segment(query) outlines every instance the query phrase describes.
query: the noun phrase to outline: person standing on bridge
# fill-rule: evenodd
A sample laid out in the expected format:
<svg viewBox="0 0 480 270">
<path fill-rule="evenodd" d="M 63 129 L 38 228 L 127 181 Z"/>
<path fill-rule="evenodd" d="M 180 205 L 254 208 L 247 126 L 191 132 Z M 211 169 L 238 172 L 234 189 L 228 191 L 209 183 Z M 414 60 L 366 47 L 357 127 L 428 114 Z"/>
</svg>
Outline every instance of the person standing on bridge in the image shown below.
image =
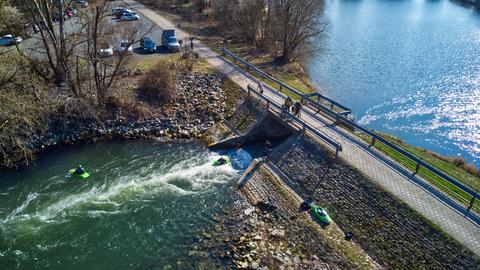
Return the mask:
<svg viewBox="0 0 480 270">
<path fill-rule="evenodd" d="M 284 103 L 284 107 L 283 112 L 284 116 L 288 117 L 288 115 L 290 112 L 291 108 L 293 104 L 293 101 L 290 96 L 288 96 L 285 101 Z"/>
<path fill-rule="evenodd" d="M 257 89 L 262 95 L 264 91 L 264 87 L 262 82 L 261 81 L 260 79 L 258 82 Z"/>
<path fill-rule="evenodd" d="M 298 117 L 299 119 L 301 116 L 301 111 L 302 105 L 300 101 L 296 101 L 294 105 L 294 115 Z"/>
<path fill-rule="evenodd" d="M 470 201 L 469 206 L 467 208 L 467 212 L 471 212 L 470 211 L 474 204 L 475 198 L 473 195 Z"/>
</svg>

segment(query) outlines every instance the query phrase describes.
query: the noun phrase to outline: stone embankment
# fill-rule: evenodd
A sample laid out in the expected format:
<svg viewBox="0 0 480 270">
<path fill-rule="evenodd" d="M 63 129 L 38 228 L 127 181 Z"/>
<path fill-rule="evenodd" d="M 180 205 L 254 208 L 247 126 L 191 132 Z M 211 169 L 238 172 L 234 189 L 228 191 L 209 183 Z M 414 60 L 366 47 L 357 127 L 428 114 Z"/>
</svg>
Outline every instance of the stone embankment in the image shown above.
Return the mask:
<svg viewBox="0 0 480 270">
<path fill-rule="evenodd" d="M 215 217 L 216 223 L 214 227 L 201 242 L 205 250 L 209 250 L 219 265 L 241 269 L 373 269 L 377 268 L 408 269 L 480 269 L 480 261 L 478 257 L 398 199 L 389 193 L 315 141 L 295 133 L 275 148 L 267 160 L 255 160 L 239 184 L 233 209 L 223 217 Z M 215 138 L 219 139 L 242 135 L 265 117 L 259 109 L 250 112 L 240 110 L 242 115 L 234 115 L 221 124 L 222 128 L 212 127 L 216 132 Z M 308 198 L 327 208 L 334 221 L 329 227 L 321 226 L 309 214 L 299 210 L 300 202 Z M 250 119 L 251 123 L 241 132 L 227 128 L 233 126 L 230 119 Z M 353 232 L 353 239 L 349 242 L 345 238 L 345 232 Z M 261 115 L 255 121 L 254 115 Z"/>
<path fill-rule="evenodd" d="M 160 106 L 143 101 L 137 101 L 144 105 L 149 115 L 148 117 L 135 117 L 117 112 L 118 108 L 109 108 L 105 119 L 97 119 L 93 117 L 85 119 L 76 119 L 70 118 L 58 119 L 51 123 L 51 127 L 45 133 L 31 141 L 28 147 L 36 152 L 58 145 L 66 145 L 78 143 L 92 142 L 117 138 L 121 139 L 142 138 L 155 138 L 159 137 L 170 138 L 198 138 L 216 122 L 226 118 L 228 109 L 226 102 L 231 94 L 221 88 L 225 78 L 219 74 L 195 74 L 193 75 L 185 75 L 179 78 L 176 102 Z"/>
<path fill-rule="evenodd" d="M 360 172 L 332 154 L 320 145 L 309 138 L 300 137 L 281 152 L 271 158 L 272 163 L 287 176 L 286 183 L 302 197 L 312 199 L 328 209 L 333 219 L 342 230 L 353 232 L 355 241 L 374 259 L 384 267 L 398 269 L 480 269 L 480 259 L 423 217 L 370 180 Z"/>
</svg>

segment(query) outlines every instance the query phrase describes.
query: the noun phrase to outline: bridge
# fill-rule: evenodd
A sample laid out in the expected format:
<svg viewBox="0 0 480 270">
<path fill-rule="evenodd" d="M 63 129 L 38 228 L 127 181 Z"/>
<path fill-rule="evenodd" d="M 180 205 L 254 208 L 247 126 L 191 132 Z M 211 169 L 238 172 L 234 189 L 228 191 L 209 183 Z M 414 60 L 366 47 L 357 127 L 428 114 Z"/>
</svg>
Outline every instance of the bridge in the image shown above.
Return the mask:
<svg viewBox="0 0 480 270">
<path fill-rule="evenodd" d="M 347 116 L 352 112 L 347 108 L 321 95 L 310 96 L 301 93 L 277 80 L 273 82 L 300 98 L 306 105 L 301 110 L 301 119 L 293 118 L 287 123 L 302 129 L 310 136 L 337 153 L 338 157 L 342 159 L 363 173 L 372 181 L 404 202 L 472 251 L 480 256 L 480 217 L 474 213 L 465 209 L 458 200 L 454 200 L 432 185 L 417 173 L 420 169 L 427 170 L 442 178 L 450 184 L 475 198 L 480 199 L 478 193 L 428 164 L 419 159 L 370 130 L 357 124 Z M 260 93 L 251 85 L 257 85 L 258 80 L 249 72 L 257 72 L 261 71 L 235 55 L 224 50 L 225 56 L 212 50 L 203 44 L 198 43 L 195 49 L 199 56 L 207 60 L 209 64 L 219 72 L 224 74 L 250 94 L 254 98 L 258 98 L 264 101 L 267 105 L 268 110 L 278 114 L 286 96 L 267 84 L 264 91 Z M 188 38 L 189 34 L 176 28 L 173 24 L 148 8 L 132 0 L 125 0 L 137 11 L 163 29 L 176 29 L 179 38 Z M 377 141 L 387 145 L 418 164 L 413 172 L 372 147 Z M 344 126 L 352 128 L 370 136 L 372 141 L 368 143 L 361 139 Z M 241 63 L 248 66 L 248 70 L 240 67 L 234 62 L 232 58 Z M 267 76 L 268 74 L 257 74 L 257 76 Z"/>
</svg>

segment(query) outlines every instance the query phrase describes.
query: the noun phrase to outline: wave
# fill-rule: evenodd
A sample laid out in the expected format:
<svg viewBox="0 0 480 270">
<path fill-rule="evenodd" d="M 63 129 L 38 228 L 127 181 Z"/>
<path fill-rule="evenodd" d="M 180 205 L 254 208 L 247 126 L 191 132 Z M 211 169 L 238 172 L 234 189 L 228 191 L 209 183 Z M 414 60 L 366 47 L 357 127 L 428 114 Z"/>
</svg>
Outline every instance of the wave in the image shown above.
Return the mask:
<svg viewBox="0 0 480 270">
<path fill-rule="evenodd" d="M 111 173 L 101 182 L 84 183 L 84 185 L 93 185 L 85 191 L 74 190 L 67 194 L 61 194 L 58 199 L 43 204 L 36 212 L 19 215 L 29 204 L 39 196 L 37 192 L 29 194 L 26 200 L 3 220 L 3 223 L 21 222 L 31 220 L 35 220 L 44 223 L 62 223 L 68 220 L 68 216 L 82 216 L 97 217 L 103 215 L 121 213 L 123 203 L 130 201 L 136 201 L 166 193 L 170 193 L 176 196 L 185 196 L 208 191 L 212 185 L 228 183 L 238 172 L 230 166 L 224 166 L 216 167 L 212 166 L 212 161 L 220 157 L 218 154 L 212 153 L 206 156 L 199 156 L 181 160 L 172 165 L 170 161 L 164 161 L 157 169 L 154 163 L 139 167 L 137 162 L 130 161 L 128 166 L 123 171 L 136 167 L 127 175 L 121 176 Z"/>
</svg>

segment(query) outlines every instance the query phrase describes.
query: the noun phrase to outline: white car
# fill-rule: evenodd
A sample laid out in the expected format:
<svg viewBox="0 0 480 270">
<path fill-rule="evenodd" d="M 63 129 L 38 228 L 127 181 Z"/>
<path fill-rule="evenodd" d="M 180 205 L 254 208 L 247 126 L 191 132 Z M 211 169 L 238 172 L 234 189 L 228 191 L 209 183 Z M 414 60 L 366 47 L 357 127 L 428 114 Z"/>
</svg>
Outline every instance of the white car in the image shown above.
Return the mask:
<svg viewBox="0 0 480 270">
<path fill-rule="evenodd" d="M 119 18 L 123 21 L 135 21 L 140 19 L 139 15 L 138 15 L 135 13 L 123 13 L 121 17 Z"/>
<path fill-rule="evenodd" d="M 16 44 L 17 44 L 23 41 L 22 37 L 20 36 L 14 36 L 10 34 L 0 37 L 0 45 L 6 46 L 10 46 Z"/>
<path fill-rule="evenodd" d="M 110 44 L 106 43 L 101 45 L 99 51 L 99 55 L 102 57 L 106 57 L 113 56 L 113 48 Z"/>
<path fill-rule="evenodd" d="M 118 48 L 119 53 L 133 53 L 133 48 L 130 42 L 126 41 L 121 41 L 120 44 L 119 50 Z"/>
</svg>

